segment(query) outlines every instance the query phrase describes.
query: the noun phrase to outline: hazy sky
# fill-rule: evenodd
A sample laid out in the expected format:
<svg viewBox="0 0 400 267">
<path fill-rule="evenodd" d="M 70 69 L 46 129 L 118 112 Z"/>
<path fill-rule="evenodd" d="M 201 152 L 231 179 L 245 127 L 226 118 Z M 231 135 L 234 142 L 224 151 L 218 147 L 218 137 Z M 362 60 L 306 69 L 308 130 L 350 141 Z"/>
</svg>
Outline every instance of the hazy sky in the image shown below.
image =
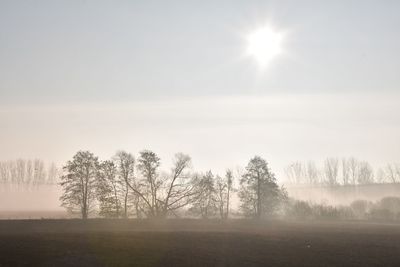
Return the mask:
<svg viewBox="0 0 400 267">
<path fill-rule="evenodd" d="M 110 156 L 120 148 L 136 153 L 146 147 L 159 153 L 167 166 L 174 153 L 181 151 L 191 154 L 195 169 L 205 170 L 209 168 L 220 171 L 236 165 L 244 165 L 253 154 L 264 156 L 278 174 L 284 165 L 293 160 L 321 160 L 327 156 L 355 156 L 377 165 L 400 160 L 400 74 L 400 1 L 14 1 L 2 0 L 0 6 L 0 159 L 13 159 L 17 157 L 37 157 L 62 163 L 80 149 L 89 149 L 103 158 Z M 269 25 L 283 34 L 282 52 L 263 70 L 252 57 L 246 56 L 246 36 L 262 25 Z"/>
</svg>

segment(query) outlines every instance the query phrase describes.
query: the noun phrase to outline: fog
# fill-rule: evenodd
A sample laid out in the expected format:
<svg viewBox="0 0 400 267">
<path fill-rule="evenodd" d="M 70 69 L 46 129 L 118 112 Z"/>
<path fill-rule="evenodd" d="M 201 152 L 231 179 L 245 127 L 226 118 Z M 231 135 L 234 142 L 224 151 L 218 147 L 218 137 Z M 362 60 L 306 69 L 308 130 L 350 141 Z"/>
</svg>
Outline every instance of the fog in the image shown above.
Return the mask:
<svg viewBox="0 0 400 267">
<path fill-rule="evenodd" d="M 94 103 L 67 105 L 48 105 L 6 106 L 0 107 L 0 119 L 4 128 L 0 133 L 0 159 L 5 160 L 20 158 L 41 158 L 47 161 L 54 161 L 61 166 L 79 149 L 88 149 L 105 159 L 121 148 L 134 154 L 143 149 L 152 149 L 161 156 L 164 168 L 168 170 L 172 154 L 176 152 L 188 153 L 193 159 L 193 164 L 196 169 L 203 171 L 211 170 L 219 172 L 242 165 L 254 154 L 261 155 L 267 159 L 280 182 L 284 182 L 283 168 L 291 161 L 321 160 L 327 156 L 354 156 L 368 161 L 376 167 L 380 167 L 389 162 L 396 162 L 398 158 L 400 128 L 397 123 L 400 112 L 398 102 L 400 98 L 398 94 L 386 94 L 375 93 L 362 95 L 354 94 L 337 94 L 333 95 L 317 94 L 277 94 L 266 96 L 232 96 L 185 98 L 165 98 L 146 101 L 136 101 L 120 103 Z"/>
<path fill-rule="evenodd" d="M 287 186 L 287 189 L 290 196 L 296 199 L 302 200 L 313 203 L 321 203 L 333 205 L 350 205 L 353 201 L 360 200 L 365 200 L 374 202 L 380 200 L 385 197 L 400 197 L 400 184 L 373 184 L 369 185 L 349 186 L 327 187 L 319 186 Z"/>
</svg>

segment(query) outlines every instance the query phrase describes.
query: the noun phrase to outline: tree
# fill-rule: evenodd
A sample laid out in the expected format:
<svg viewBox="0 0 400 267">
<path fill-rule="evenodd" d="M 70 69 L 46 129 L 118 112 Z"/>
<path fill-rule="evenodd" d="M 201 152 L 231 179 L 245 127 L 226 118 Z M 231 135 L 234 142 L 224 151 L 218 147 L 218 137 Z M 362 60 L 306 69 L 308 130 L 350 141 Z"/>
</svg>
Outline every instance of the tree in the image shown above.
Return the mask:
<svg viewBox="0 0 400 267">
<path fill-rule="evenodd" d="M 160 207 L 158 201 L 158 191 L 162 183 L 159 176 L 158 169 L 160 165 L 160 158 L 153 151 L 145 150 L 140 152 L 140 156 L 138 160 L 138 168 L 142 175 L 143 179 L 143 183 L 145 191 L 140 194 L 142 198 L 146 204 L 147 208 L 147 215 L 151 217 L 157 217 Z M 135 191 L 139 192 L 138 190 Z"/>
<path fill-rule="evenodd" d="M 306 175 L 308 179 L 308 183 L 311 184 L 318 184 L 319 180 L 318 175 L 319 177 L 319 172 L 316 166 L 315 162 L 311 161 L 307 162 Z"/>
<path fill-rule="evenodd" d="M 233 189 L 233 182 L 234 176 L 233 178 L 232 170 L 228 169 L 226 172 L 225 176 L 227 185 L 227 194 L 226 207 L 226 219 L 230 218 L 229 217 L 230 209 L 230 205 L 231 193 Z"/>
<path fill-rule="evenodd" d="M 114 160 L 117 167 L 118 179 L 118 190 L 122 196 L 123 200 L 122 199 L 123 211 L 123 217 L 128 218 L 129 201 L 131 192 L 130 187 L 136 187 L 136 184 L 134 182 L 135 176 L 134 178 L 135 172 L 135 159 L 133 155 L 127 152 L 123 151 L 118 151 L 114 157 Z"/>
<path fill-rule="evenodd" d="M 218 205 L 219 214 L 221 219 L 227 219 L 229 215 L 230 203 L 230 196 L 233 184 L 233 177 L 232 172 L 231 170 L 227 170 L 225 176 L 223 177 L 217 175 L 215 181 L 216 179 L 216 198 Z"/>
<path fill-rule="evenodd" d="M 33 167 L 32 160 L 28 160 L 26 166 L 26 180 L 27 184 L 31 184 L 33 180 Z"/>
<path fill-rule="evenodd" d="M 57 167 L 54 162 L 48 167 L 47 178 L 47 184 L 53 184 L 57 182 L 58 178 L 58 171 Z"/>
<path fill-rule="evenodd" d="M 388 182 L 393 183 L 400 183 L 400 164 L 398 163 L 393 163 L 391 164 L 387 164 L 383 171 L 383 175 Z"/>
<path fill-rule="evenodd" d="M 25 177 L 26 161 L 22 159 L 17 159 L 16 162 L 16 180 L 18 184 L 24 184 L 25 182 Z"/>
<path fill-rule="evenodd" d="M 334 186 L 338 185 L 339 162 L 337 158 L 327 158 L 325 161 L 325 169 L 324 167 L 325 173 L 326 181 L 329 186 Z"/>
<path fill-rule="evenodd" d="M 207 219 L 215 215 L 217 209 L 217 198 L 216 196 L 217 192 L 215 188 L 214 176 L 210 170 L 204 175 L 200 179 L 196 184 L 198 194 L 190 210 L 192 213 L 200 215 L 202 218 Z"/>
<path fill-rule="evenodd" d="M 120 191 L 118 187 L 119 186 L 117 178 L 117 168 L 113 161 L 103 161 L 99 166 L 97 185 L 97 193 L 99 204 L 99 215 L 106 217 L 117 218 L 121 216 L 121 210 Z"/>
<path fill-rule="evenodd" d="M 361 184 L 372 184 L 374 181 L 374 172 L 372 167 L 369 163 L 364 161 L 359 163 L 359 170 L 358 183 Z"/>
<path fill-rule="evenodd" d="M 44 162 L 43 161 L 39 159 L 35 159 L 33 163 L 33 184 L 36 185 L 40 185 L 44 184 L 46 175 L 44 164 Z"/>
<path fill-rule="evenodd" d="M 215 181 L 216 179 L 216 198 L 219 214 L 221 219 L 225 219 L 226 217 L 227 189 L 227 182 L 221 176 L 217 175 Z"/>
<path fill-rule="evenodd" d="M 301 184 L 303 181 L 304 171 L 303 164 L 300 162 L 294 162 L 285 168 L 285 173 L 289 183 L 296 184 Z"/>
<path fill-rule="evenodd" d="M 350 182 L 351 182 L 354 187 L 357 183 L 359 169 L 359 165 L 358 160 L 353 157 L 352 157 L 348 159 L 348 169 Z"/>
<path fill-rule="evenodd" d="M 191 175 L 187 171 L 191 166 L 191 158 L 187 155 L 181 153 L 177 153 L 174 158 L 173 167 L 170 174 L 160 174 L 158 169 L 160 165 L 160 159 L 155 152 L 145 150 L 140 152 L 137 166 L 139 173 L 135 179 L 128 181 L 128 186 L 132 191 L 136 198 L 137 209 L 147 217 L 152 218 L 156 217 L 163 218 L 171 214 L 175 214 L 176 210 L 190 204 L 194 200 L 196 193 L 195 188 L 195 184 Z"/>
<path fill-rule="evenodd" d="M 96 185 L 96 180 L 99 165 L 98 158 L 88 151 L 79 151 L 73 157 L 72 161 L 68 161 L 66 165 L 63 168 L 64 174 L 61 178 L 61 185 L 63 189 L 62 195 L 60 198 L 63 207 L 65 207 L 71 213 L 80 212 L 82 219 L 87 219 L 90 212 L 95 202 L 96 197 L 95 193 Z"/>
<path fill-rule="evenodd" d="M 346 158 L 343 158 L 341 162 L 342 162 L 342 181 L 343 185 L 348 185 L 350 181 L 349 182 L 350 178 L 349 169 L 350 169 L 349 164 Z"/>
<path fill-rule="evenodd" d="M 193 179 L 191 175 L 187 170 L 191 167 L 191 160 L 190 156 L 182 153 L 177 153 L 174 157 L 172 170 L 171 171 L 171 175 L 165 180 L 163 182 L 166 192 L 161 195 L 165 196 L 163 199 L 159 198 L 161 205 L 160 216 L 165 217 L 170 213 L 174 213 L 174 211 L 178 209 L 188 205 L 193 202 L 197 194 L 195 186 Z"/>
<path fill-rule="evenodd" d="M 276 210 L 280 203 L 282 193 L 278 185 L 277 185 L 275 176 L 269 169 L 266 161 L 258 156 L 256 156 L 251 159 L 246 167 L 246 171 L 243 175 L 240 181 L 241 186 L 239 194 L 241 202 L 241 208 L 245 215 L 260 219 L 267 215 L 271 215 Z"/>
</svg>

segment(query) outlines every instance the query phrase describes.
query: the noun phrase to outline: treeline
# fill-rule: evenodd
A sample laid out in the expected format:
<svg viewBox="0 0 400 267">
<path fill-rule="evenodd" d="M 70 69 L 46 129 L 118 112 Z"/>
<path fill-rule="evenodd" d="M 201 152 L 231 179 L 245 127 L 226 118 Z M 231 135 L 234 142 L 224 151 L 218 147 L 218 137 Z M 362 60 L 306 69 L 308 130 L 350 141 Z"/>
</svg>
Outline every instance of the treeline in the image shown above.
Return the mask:
<svg viewBox="0 0 400 267">
<path fill-rule="evenodd" d="M 333 157 L 325 159 L 322 165 L 317 165 L 314 161 L 302 162 L 294 162 L 288 165 L 285 169 L 286 180 L 288 184 L 301 185 L 323 185 L 327 186 L 352 185 L 361 185 L 377 183 L 400 183 L 400 163 L 387 164 L 385 167 L 375 170 L 369 162 L 365 161 L 361 161 L 353 157 L 340 159 Z"/>
<path fill-rule="evenodd" d="M 232 193 L 237 191 L 240 201 L 240 207 L 238 211 L 244 216 L 259 218 L 269 216 L 277 211 L 288 197 L 285 191 L 277 185 L 275 176 L 270 170 L 266 161 L 258 156 L 253 157 L 246 166 L 244 174 L 239 177 L 234 177 L 233 172 L 229 169 L 222 175 L 214 174 L 210 171 L 204 173 L 200 173 L 193 170 L 190 156 L 182 153 L 176 153 L 173 159 L 172 168 L 168 171 L 160 170 L 161 160 L 154 151 L 144 150 L 139 153 L 137 157 L 130 153 L 123 151 L 119 151 L 110 159 L 102 161 L 92 153 L 88 151 L 80 151 L 76 153 L 72 160 L 68 161 L 63 168 L 63 174 L 61 178 L 63 193 L 60 199 L 63 205 L 69 212 L 79 214 L 84 220 L 90 216 L 100 216 L 110 218 L 163 218 L 175 216 L 192 216 L 204 218 L 216 218 L 227 219 L 232 211 Z"/>
<path fill-rule="evenodd" d="M 32 160 L 20 159 L 16 159 L 18 160 L 0 161 L 0 184 L 5 185 L 22 186 L 26 187 L 39 185 L 46 184 L 54 184 L 58 183 L 58 178 L 60 173 L 55 163 L 53 163 L 46 165 L 43 160 L 37 159 Z"/>
<path fill-rule="evenodd" d="M 301 219 L 315 219 L 319 220 L 323 219 L 344 220 L 371 220 L 394 221 L 400 221 L 400 198 L 398 197 L 388 196 L 390 197 L 385 197 L 375 202 L 361 199 L 355 200 L 348 205 L 333 206 L 325 204 L 320 204 L 299 200 L 291 199 L 285 207 L 285 214 L 286 218 Z"/>
</svg>

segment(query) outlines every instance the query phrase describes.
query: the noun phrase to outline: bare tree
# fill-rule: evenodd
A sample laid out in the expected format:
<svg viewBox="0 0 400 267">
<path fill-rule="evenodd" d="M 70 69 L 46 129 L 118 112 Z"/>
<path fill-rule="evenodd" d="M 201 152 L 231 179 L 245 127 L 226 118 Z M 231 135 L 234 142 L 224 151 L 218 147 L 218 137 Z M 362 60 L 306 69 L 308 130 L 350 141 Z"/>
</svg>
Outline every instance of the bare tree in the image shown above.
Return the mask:
<svg viewBox="0 0 400 267">
<path fill-rule="evenodd" d="M 117 218 L 121 216 L 121 210 L 120 191 L 118 187 L 119 186 L 117 178 L 117 168 L 113 161 L 103 161 L 99 166 L 97 185 L 97 194 L 99 202 L 99 212 L 100 216 Z"/>
<path fill-rule="evenodd" d="M 8 167 L 6 162 L 0 162 L 0 179 L 1 183 L 5 184 L 9 182 L 9 172 Z"/>
<path fill-rule="evenodd" d="M 380 168 L 376 171 L 376 173 L 375 178 L 376 176 L 376 182 L 380 184 L 386 183 L 388 182 L 384 169 Z"/>
<path fill-rule="evenodd" d="M 202 218 L 206 219 L 211 217 L 215 215 L 218 209 L 217 198 L 217 192 L 215 186 L 214 176 L 210 170 L 206 174 L 201 177 L 197 184 L 197 190 L 199 193 L 192 206 L 190 210 L 192 213 L 200 215 Z"/>
<path fill-rule="evenodd" d="M 182 153 L 178 153 L 174 155 L 173 167 L 171 171 L 171 175 L 166 178 L 163 182 L 166 192 L 161 194 L 166 196 L 163 198 L 159 197 L 158 200 L 161 204 L 160 216 L 164 217 L 178 209 L 188 205 L 193 201 L 197 193 L 191 174 L 187 171 L 191 166 L 191 158 L 187 155 Z"/>
<path fill-rule="evenodd" d="M 311 161 L 308 161 L 306 170 L 306 174 L 308 181 L 309 184 L 318 184 L 319 182 L 319 177 L 318 179 L 319 173 L 319 172 L 316 166 L 315 162 Z"/>
<path fill-rule="evenodd" d="M 54 184 L 58 182 L 58 175 L 59 171 L 55 163 L 53 162 L 49 165 L 47 173 L 47 179 L 46 183 L 49 184 Z"/>
<path fill-rule="evenodd" d="M 374 172 L 372 167 L 368 162 L 364 161 L 359 163 L 359 170 L 358 183 L 361 184 L 372 184 L 374 181 Z"/>
<path fill-rule="evenodd" d="M 28 160 L 26 164 L 26 179 L 25 179 L 27 184 L 31 184 L 33 181 L 34 169 L 33 165 L 32 160 Z"/>
<path fill-rule="evenodd" d="M 63 189 L 63 193 L 60 198 L 63 207 L 65 207 L 71 213 L 80 212 L 82 219 L 87 219 L 90 212 L 95 201 L 96 197 L 95 193 L 99 162 L 98 163 L 98 158 L 88 151 L 79 151 L 74 156 L 72 160 L 67 162 L 63 169 L 65 174 L 61 178 L 61 185 Z"/>
<path fill-rule="evenodd" d="M 387 164 L 385 168 L 383 170 L 384 176 L 386 180 L 392 183 L 400 183 L 400 164 L 398 163 L 394 163 L 390 164 Z"/>
<path fill-rule="evenodd" d="M 136 184 L 134 183 L 135 177 L 135 159 L 133 155 L 127 152 L 123 151 L 118 151 L 114 157 L 118 171 L 118 177 L 119 189 L 123 197 L 122 203 L 123 207 L 123 217 L 126 218 L 128 217 L 128 211 L 130 206 L 129 201 L 131 198 L 130 194 L 133 193 L 130 189 L 134 186 L 136 187 Z"/>
<path fill-rule="evenodd" d="M 39 159 L 35 159 L 33 163 L 33 184 L 35 185 L 39 185 L 44 184 L 46 175 L 44 164 L 44 162 L 43 161 Z"/>
<path fill-rule="evenodd" d="M 342 158 L 341 164 L 342 162 L 342 169 L 341 167 L 342 173 L 342 184 L 344 185 L 348 185 L 350 182 L 350 174 L 349 170 L 350 168 L 348 160 L 346 158 Z"/>
<path fill-rule="evenodd" d="M 302 163 L 300 162 L 294 162 L 285 168 L 285 170 L 286 176 L 289 182 L 293 184 L 300 184 L 303 182 L 304 172 L 304 168 Z"/>
<path fill-rule="evenodd" d="M 226 181 L 225 180 L 225 179 L 218 175 L 216 175 L 216 180 L 215 178 L 216 184 L 216 197 L 219 213 L 221 219 L 225 219 L 226 217 L 227 189 L 228 186 Z"/>
<path fill-rule="evenodd" d="M 159 189 L 162 184 L 159 176 L 158 169 L 160 165 L 160 159 L 153 151 L 145 150 L 140 152 L 140 156 L 138 160 L 138 168 L 142 174 L 145 190 L 141 195 L 148 209 L 147 215 L 151 217 L 156 217 L 159 213 L 158 193 Z"/>
<path fill-rule="evenodd" d="M 227 219 L 229 216 L 230 205 L 230 201 L 231 193 L 233 185 L 233 175 L 231 170 L 227 170 L 225 176 L 223 177 L 217 175 L 215 180 L 216 198 L 218 206 L 219 214 L 221 219 Z"/>
<path fill-rule="evenodd" d="M 339 166 L 339 162 L 337 158 L 327 158 L 325 161 L 324 169 L 325 173 L 326 181 L 329 186 L 334 186 L 338 185 L 338 176 Z"/>
<path fill-rule="evenodd" d="M 348 166 L 349 178 L 352 185 L 356 185 L 357 183 L 359 172 L 359 164 L 358 160 L 353 157 L 350 157 L 347 162 Z"/>
<path fill-rule="evenodd" d="M 21 159 L 17 159 L 16 162 L 16 180 L 17 184 L 21 184 L 20 185 L 25 183 L 25 176 L 26 164 L 25 160 Z"/>
<path fill-rule="evenodd" d="M 234 178 L 233 175 L 232 170 L 228 169 L 226 172 L 225 177 L 227 185 L 227 189 L 226 210 L 226 219 L 230 218 L 229 217 L 230 209 L 231 193 L 233 189 L 233 182 Z"/>
<path fill-rule="evenodd" d="M 153 151 L 145 150 L 140 153 L 138 160 L 138 169 L 141 175 L 133 181 L 129 181 L 128 185 L 136 197 L 135 201 L 139 211 L 149 217 L 154 217 L 163 218 L 171 214 L 176 215 L 175 211 L 193 202 L 197 193 L 193 179 L 188 170 L 191 166 L 191 158 L 187 155 L 181 153 L 177 153 L 174 158 L 173 166 L 170 174 L 160 174 L 158 169 L 160 165 L 160 159 Z"/>
<path fill-rule="evenodd" d="M 17 184 L 17 165 L 15 161 L 8 161 L 8 165 L 10 176 L 10 181 L 13 185 Z"/>
</svg>

